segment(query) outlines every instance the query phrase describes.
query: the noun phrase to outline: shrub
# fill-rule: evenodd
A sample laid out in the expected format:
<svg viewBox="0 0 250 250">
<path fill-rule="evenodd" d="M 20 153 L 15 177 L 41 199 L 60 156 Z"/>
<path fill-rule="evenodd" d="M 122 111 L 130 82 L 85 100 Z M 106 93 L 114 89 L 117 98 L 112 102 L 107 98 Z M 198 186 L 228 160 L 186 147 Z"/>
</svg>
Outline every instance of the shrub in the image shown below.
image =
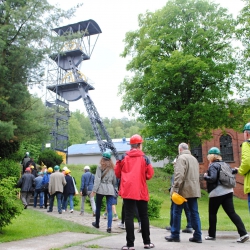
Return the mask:
<svg viewBox="0 0 250 250">
<path fill-rule="evenodd" d="M 164 172 L 169 173 L 167 174 L 173 175 L 174 173 L 174 168 L 172 163 L 167 163 L 164 167 Z"/>
<path fill-rule="evenodd" d="M 45 149 L 45 150 L 41 152 L 38 158 L 38 164 L 41 165 L 42 165 L 42 161 L 47 167 L 52 167 L 52 169 L 55 165 L 59 165 L 63 162 L 63 158 L 62 156 L 58 154 L 54 151 L 50 149 Z"/>
<path fill-rule="evenodd" d="M 94 165 L 90 165 L 90 172 L 93 174 L 97 173 L 96 172 L 97 165 L 93 164 Z"/>
<path fill-rule="evenodd" d="M 0 180 L 10 177 L 10 176 L 15 178 L 15 182 L 16 181 L 19 179 L 21 171 L 21 167 L 20 164 L 12 160 L 7 159 L 4 159 L 0 160 Z"/>
<path fill-rule="evenodd" d="M 1 229 L 11 223 L 11 220 L 21 213 L 23 209 L 23 207 L 20 201 L 17 196 L 18 190 L 19 189 L 14 188 L 16 184 L 16 178 L 14 177 L 9 177 L 0 180 L 0 229 Z"/>
<path fill-rule="evenodd" d="M 159 218 L 160 216 L 160 212 L 161 206 L 163 202 L 163 199 L 160 198 L 156 196 L 151 195 L 150 198 L 150 199 L 148 203 L 148 215 L 150 219 L 153 218 Z"/>
</svg>

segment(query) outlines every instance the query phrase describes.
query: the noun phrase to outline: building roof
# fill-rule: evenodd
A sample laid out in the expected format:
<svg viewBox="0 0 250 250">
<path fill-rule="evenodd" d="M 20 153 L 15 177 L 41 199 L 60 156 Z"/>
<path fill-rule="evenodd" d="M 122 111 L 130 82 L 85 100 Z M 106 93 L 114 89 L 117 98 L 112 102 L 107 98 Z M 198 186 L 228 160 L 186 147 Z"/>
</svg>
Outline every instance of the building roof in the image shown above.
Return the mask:
<svg viewBox="0 0 250 250">
<path fill-rule="evenodd" d="M 86 155 L 101 154 L 100 148 L 99 147 L 97 141 L 89 141 L 85 144 L 75 144 L 68 147 L 68 155 L 72 156 L 75 155 Z M 130 145 L 128 144 L 129 140 L 129 138 L 123 138 L 121 139 L 113 139 L 112 141 L 118 153 L 123 153 L 129 150 L 130 150 Z M 107 149 L 107 151 L 112 151 L 109 149 Z"/>
</svg>

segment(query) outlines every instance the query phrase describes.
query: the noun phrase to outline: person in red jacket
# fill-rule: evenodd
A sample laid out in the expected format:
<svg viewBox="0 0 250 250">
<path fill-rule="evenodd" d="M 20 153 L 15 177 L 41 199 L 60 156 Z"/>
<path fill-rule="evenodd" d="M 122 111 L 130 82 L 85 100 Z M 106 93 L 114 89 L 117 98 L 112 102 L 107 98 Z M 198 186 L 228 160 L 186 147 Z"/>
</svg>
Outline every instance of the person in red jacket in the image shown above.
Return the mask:
<svg viewBox="0 0 250 250">
<path fill-rule="evenodd" d="M 123 198 L 125 212 L 125 216 L 126 232 L 127 245 L 122 247 L 123 250 L 130 249 L 135 249 L 134 246 L 135 235 L 134 234 L 134 212 L 137 205 L 140 220 L 141 218 L 141 231 L 145 249 L 149 249 L 154 247 L 154 243 L 151 243 L 150 236 L 149 224 L 148 211 L 148 207 L 149 195 L 146 180 L 153 178 L 154 170 L 147 156 L 143 153 L 142 148 L 143 138 L 139 135 L 135 133 L 130 139 L 131 150 L 126 152 L 116 163 L 115 170 L 116 177 L 120 179 L 119 195 Z"/>
</svg>

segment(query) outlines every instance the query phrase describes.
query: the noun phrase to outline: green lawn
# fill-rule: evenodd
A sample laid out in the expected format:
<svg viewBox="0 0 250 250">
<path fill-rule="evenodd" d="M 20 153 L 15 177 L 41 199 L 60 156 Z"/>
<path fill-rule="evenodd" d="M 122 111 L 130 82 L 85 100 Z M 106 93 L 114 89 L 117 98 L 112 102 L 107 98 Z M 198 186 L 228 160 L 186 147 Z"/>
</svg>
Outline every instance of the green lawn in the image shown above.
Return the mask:
<svg viewBox="0 0 250 250">
<path fill-rule="evenodd" d="M 64 220 L 55 218 L 36 211 L 27 209 L 22 211 L 24 212 L 14 220 L 12 224 L 4 228 L 0 234 L 0 243 L 34 237 L 44 235 L 49 235 L 54 233 L 67 231 L 76 232 L 80 232 L 100 234 L 100 231 L 95 229 L 92 227 L 87 227 L 71 222 L 64 223 L 66 222 Z M 160 169 L 155 169 L 155 175 L 148 183 L 150 194 L 161 197 L 164 200 L 161 209 L 160 218 L 150 220 L 150 224 L 157 227 L 164 228 L 169 225 L 170 217 L 170 205 L 171 203 L 168 189 L 170 185 L 170 176 Z M 208 196 L 206 192 L 202 190 L 202 196 L 199 200 L 199 211 L 201 219 L 202 229 L 207 231 L 208 227 Z M 246 200 L 234 198 L 234 202 L 236 211 L 240 216 L 245 224 L 247 231 L 250 231 L 250 225 L 249 214 Z M 224 211 L 220 208 L 218 216 L 217 230 L 236 231 L 236 229 L 234 225 L 226 215 Z M 80 188 L 81 176 L 83 173 L 83 165 L 77 165 L 71 166 L 69 165 L 72 175 L 76 180 L 78 189 Z M 122 201 L 119 197 L 118 202 L 117 211 L 120 218 Z M 182 223 L 182 228 L 186 227 L 186 220 L 184 211 L 183 210 Z M 92 213 L 90 207 L 86 203 L 85 208 L 86 212 Z M 80 201 L 79 203 L 74 209 L 76 210 L 80 210 Z M 77 195 L 77 199 L 81 200 L 81 197 Z"/>
</svg>

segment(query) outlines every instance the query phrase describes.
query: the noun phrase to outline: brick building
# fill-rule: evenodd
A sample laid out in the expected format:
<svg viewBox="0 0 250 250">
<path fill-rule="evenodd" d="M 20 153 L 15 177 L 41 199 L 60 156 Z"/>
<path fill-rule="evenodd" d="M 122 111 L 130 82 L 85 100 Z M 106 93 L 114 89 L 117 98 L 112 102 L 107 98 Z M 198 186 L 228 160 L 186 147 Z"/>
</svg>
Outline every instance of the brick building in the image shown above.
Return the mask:
<svg viewBox="0 0 250 250">
<path fill-rule="evenodd" d="M 223 131 L 218 129 L 213 131 L 213 137 L 210 141 L 206 141 L 202 146 L 192 149 L 192 153 L 196 156 L 199 162 L 200 166 L 200 173 L 202 174 L 206 172 L 208 167 L 207 152 L 211 147 L 215 147 L 220 148 L 223 160 L 229 164 L 232 168 L 240 166 L 241 156 L 241 148 L 240 146 L 244 141 L 243 133 L 236 132 L 232 129 L 226 129 L 224 133 Z M 238 174 L 237 173 L 236 178 L 237 184 L 234 190 L 234 195 L 240 198 L 247 199 L 247 195 L 245 195 L 243 191 L 244 177 Z M 206 189 L 206 182 L 202 180 L 201 185 L 202 189 Z"/>
</svg>

